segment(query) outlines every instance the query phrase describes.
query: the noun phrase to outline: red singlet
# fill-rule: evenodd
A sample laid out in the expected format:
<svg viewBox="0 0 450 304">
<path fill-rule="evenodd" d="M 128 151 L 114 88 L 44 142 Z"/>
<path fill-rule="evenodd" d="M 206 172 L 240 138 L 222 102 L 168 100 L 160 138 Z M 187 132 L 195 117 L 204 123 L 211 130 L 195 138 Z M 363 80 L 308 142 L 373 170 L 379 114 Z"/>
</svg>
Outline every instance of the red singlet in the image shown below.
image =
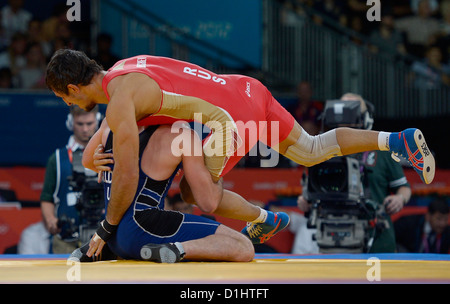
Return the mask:
<svg viewBox="0 0 450 304">
<path fill-rule="evenodd" d="M 109 82 L 115 77 L 130 73 L 142 73 L 156 81 L 163 93 L 159 111 L 137 122 L 141 126 L 172 123 L 177 120 L 183 120 L 190 121 L 195 120 L 194 113 L 203 113 L 203 122 L 210 120 L 234 122 L 239 136 L 244 142 L 237 151 L 227 157 L 219 174 L 221 177 L 225 174 L 260 140 L 269 145 L 277 144 L 285 139 L 291 131 L 294 125 L 294 118 L 272 96 L 265 86 L 255 79 L 250 77 L 239 75 L 219 75 L 194 64 L 163 57 L 142 55 L 122 60 L 109 69 L 103 80 L 102 86 L 106 96 L 110 99 L 107 89 Z M 270 133 L 273 127 L 274 134 Z"/>
</svg>

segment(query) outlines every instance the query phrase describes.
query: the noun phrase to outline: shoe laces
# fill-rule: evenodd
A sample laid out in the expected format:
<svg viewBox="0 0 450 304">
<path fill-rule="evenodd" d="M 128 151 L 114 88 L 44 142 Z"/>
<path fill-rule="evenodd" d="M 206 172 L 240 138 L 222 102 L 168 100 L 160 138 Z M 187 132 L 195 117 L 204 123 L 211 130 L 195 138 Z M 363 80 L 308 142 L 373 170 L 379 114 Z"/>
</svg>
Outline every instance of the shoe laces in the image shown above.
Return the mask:
<svg viewBox="0 0 450 304">
<path fill-rule="evenodd" d="M 397 162 L 400 162 L 399 153 L 395 152 L 392 152 L 391 155 L 392 159 Z M 400 154 L 400 156 L 404 156 L 402 155 Z"/>
<path fill-rule="evenodd" d="M 247 231 L 250 237 L 252 238 L 256 237 L 262 232 L 262 228 L 261 225 L 250 223 L 248 223 L 247 226 Z"/>
</svg>

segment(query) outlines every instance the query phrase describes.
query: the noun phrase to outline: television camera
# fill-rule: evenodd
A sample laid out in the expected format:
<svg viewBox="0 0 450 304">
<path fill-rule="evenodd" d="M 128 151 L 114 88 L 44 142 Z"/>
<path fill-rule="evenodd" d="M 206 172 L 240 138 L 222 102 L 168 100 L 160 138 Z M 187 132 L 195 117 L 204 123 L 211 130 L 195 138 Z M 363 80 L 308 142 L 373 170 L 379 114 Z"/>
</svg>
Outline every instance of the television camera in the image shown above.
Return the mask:
<svg viewBox="0 0 450 304">
<path fill-rule="evenodd" d="M 376 203 L 370 199 L 367 182 L 364 175 L 366 168 L 356 155 L 338 157 L 308 168 L 302 180 L 304 198 L 312 204 L 308 222 L 308 228 L 317 228 L 315 237 L 321 253 L 360 253 L 369 251 L 377 231 L 384 228 L 387 223 L 384 219 Z M 361 128 L 372 122 L 370 117 L 361 113 L 359 101 L 348 101 L 335 100 L 327 102 L 322 117 L 322 124 L 329 129 L 341 126 L 349 126 Z"/>
<path fill-rule="evenodd" d="M 81 244 L 88 242 L 98 227 L 99 222 L 104 218 L 104 190 L 102 185 L 97 182 L 97 177 L 87 170 L 79 171 L 73 170 L 72 176 L 68 177 L 70 186 L 77 196 L 76 201 L 76 208 L 79 213 L 79 224 L 75 223 L 75 219 L 70 219 L 64 216 L 58 219 L 58 227 L 63 229 L 65 235 L 70 235 L 74 238 L 78 239 Z"/>
</svg>

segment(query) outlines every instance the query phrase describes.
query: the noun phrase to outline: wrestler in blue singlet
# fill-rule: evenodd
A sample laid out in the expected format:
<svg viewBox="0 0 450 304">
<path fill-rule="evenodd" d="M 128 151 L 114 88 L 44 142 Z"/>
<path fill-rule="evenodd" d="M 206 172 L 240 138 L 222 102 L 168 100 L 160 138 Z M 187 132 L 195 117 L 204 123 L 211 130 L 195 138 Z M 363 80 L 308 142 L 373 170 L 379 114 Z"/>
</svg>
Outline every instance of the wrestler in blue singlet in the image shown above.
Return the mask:
<svg viewBox="0 0 450 304">
<path fill-rule="evenodd" d="M 220 223 L 211 220 L 204 217 L 173 211 L 168 211 L 164 210 L 164 201 L 173 180 L 181 164 L 176 169 L 168 179 L 160 181 L 155 180 L 146 175 L 141 168 L 141 161 L 143 152 L 147 145 L 151 136 L 158 126 L 150 126 L 140 134 L 139 167 L 139 181 L 137 191 L 132 203 L 124 215 L 119 225 L 116 233 L 107 243 L 111 250 L 119 256 L 125 259 L 141 259 L 140 252 L 142 246 L 150 243 L 157 244 L 177 242 L 182 242 L 202 238 L 214 234 Z M 103 174 L 105 197 L 105 210 L 107 210 L 110 196 L 112 176 L 112 171 L 106 172 L 106 170 Z M 104 149 L 106 153 L 113 153 L 112 148 L 112 143 L 113 137 L 112 132 L 110 132 Z M 110 165 L 112 170 L 114 165 Z"/>
</svg>

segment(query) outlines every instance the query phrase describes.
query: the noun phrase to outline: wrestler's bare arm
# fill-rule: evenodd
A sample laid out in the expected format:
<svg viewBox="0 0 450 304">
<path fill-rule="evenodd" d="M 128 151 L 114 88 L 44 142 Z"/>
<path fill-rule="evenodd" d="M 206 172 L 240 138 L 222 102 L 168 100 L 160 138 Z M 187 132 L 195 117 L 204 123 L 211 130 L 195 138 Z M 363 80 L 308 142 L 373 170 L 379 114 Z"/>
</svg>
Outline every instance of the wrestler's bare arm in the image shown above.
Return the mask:
<svg viewBox="0 0 450 304">
<path fill-rule="evenodd" d="M 139 172 L 139 136 L 138 127 L 136 122 L 140 119 L 152 113 L 158 109 L 160 104 L 161 94 L 160 90 L 155 81 L 144 75 L 137 73 L 131 73 L 126 75 L 117 77 L 110 82 L 108 86 L 108 91 L 110 98 L 106 113 L 106 119 L 109 126 L 114 135 L 113 147 L 114 155 L 114 173 L 112 179 L 111 196 L 106 213 L 106 219 L 110 224 L 117 225 L 125 212 L 130 205 L 134 196 L 138 184 Z"/>
<path fill-rule="evenodd" d="M 205 164 L 201 140 L 194 131 L 184 132 L 181 136 L 187 137 L 183 142 L 190 142 L 192 145 L 182 145 L 182 158 L 184 175 L 190 187 L 197 205 L 201 210 L 207 213 L 213 213 L 221 201 L 223 193 L 222 189 L 221 180 L 218 183 L 214 182 L 210 173 Z"/>
<path fill-rule="evenodd" d="M 88 143 L 83 152 L 82 164 L 86 168 L 98 172 L 102 170 L 107 170 L 110 168 L 104 167 L 105 164 L 112 163 L 112 157 L 113 157 L 112 153 L 104 154 L 101 155 L 101 159 L 98 159 L 96 164 L 95 153 L 98 148 L 102 144 L 103 134 L 106 134 L 105 131 L 110 129 L 105 119 L 100 126 L 100 128 L 96 132 L 90 139 Z"/>
<path fill-rule="evenodd" d="M 135 115 L 135 107 L 133 101 L 132 86 L 120 85 L 109 95 L 111 96 L 106 113 L 106 119 L 109 126 L 114 135 L 113 147 L 114 155 L 114 173 L 112 178 L 111 195 L 105 218 L 110 225 L 118 225 L 123 216 L 130 205 L 137 189 L 139 174 L 138 160 L 139 138 Z M 98 256 L 101 252 L 105 243 L 96 233 L 89 243 L 89 249 L 86 255 L 90 257 L 94 254 Z"/>
<path fill-rule="evenodd" d="M 138 129 L 136 122 L 135 112 L 136 110 L 133 101 L 133 87 L 127 87 L 125 82 L 115 88 L 111 95 L 110 101 L 107 108 L 106 115 L 106 119 L 109 126 L 114 135 L 113 147 L 115 168 L 112 179 L 111 196 L 106 213 L 106 219 L 111 225 L 118 225 L 123 215 L 131 203 L 135 193 L 138 183 L 139 172 L 138 161 L 139 142 Z"/>
</svg>

